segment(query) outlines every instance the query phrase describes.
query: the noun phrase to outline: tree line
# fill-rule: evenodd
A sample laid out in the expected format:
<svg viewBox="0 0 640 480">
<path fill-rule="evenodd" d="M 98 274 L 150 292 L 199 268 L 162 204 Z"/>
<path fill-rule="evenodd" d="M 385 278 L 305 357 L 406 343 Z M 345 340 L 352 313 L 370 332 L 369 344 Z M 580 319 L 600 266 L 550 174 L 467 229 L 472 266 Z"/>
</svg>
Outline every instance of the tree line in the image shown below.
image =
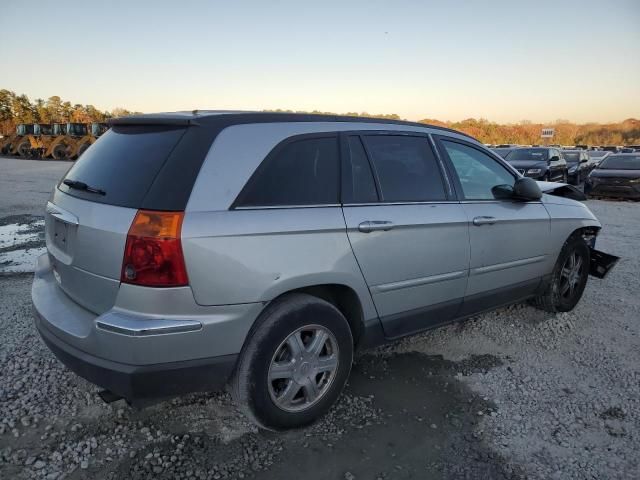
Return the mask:
<svg viewBox="0 0 640 480">
<path fill-rule="evenodd" d="M 0 89 L 0 134 L 8 135 L 15 132 L 15 125 L 22 123 L 57 123 L 76 122 L 80 123 L 103 122 L 110 118 L 124 116 L 139 112 L 133 112 L 123 108 L 116 108 L 110 111 L 102 111 L 91 105 L 73 104 L 68 101 L 64 101 L 58 96 L 52 96 L 45 100 L 40 98 L 31 101 L 24 93 L 19 95 L 7 89 Z"/>
<path fill-rule="evenodd" d="M 577 124 L 566 120 L 559 120 L 549 123 L 534 123 L 526 120 L 513 124 L 501 124 L 483 119 L 471 118 L 455 122 L 426 118 L 419 122 L 447 127 L 464 132 L 487 144 L 511 143 L 528 145 L 541 143 L 541 129 L 547 127 L 555 128 L 555 134 L 550 143 L 566 145 L 640 145 L 640 120 L 631 118 L 619 122 L 602 124 L 598 123 Z M 14 132 L 16 123 L 29 123 L 79 122 L 83 123 L 102 122 L 109 118 L 139 113 L 122 108 L 116 108 L 110 111 L 100 111 L 92 105 L 73 104 L 56 96 L 32 101 L 24 94 L 19 95 L 6 89 L 0 89 L 0 133 L 6 135 Z M 370 114 L 366 112 L 348 112 L 342 115 L 401 120 L 398 114 Z M 311 112 L 296 112 L 336 115 L 340 114 L 315 110 Z M 293 110 L 271 110 L 271 111 L 293 113 Z"/>
</svg>

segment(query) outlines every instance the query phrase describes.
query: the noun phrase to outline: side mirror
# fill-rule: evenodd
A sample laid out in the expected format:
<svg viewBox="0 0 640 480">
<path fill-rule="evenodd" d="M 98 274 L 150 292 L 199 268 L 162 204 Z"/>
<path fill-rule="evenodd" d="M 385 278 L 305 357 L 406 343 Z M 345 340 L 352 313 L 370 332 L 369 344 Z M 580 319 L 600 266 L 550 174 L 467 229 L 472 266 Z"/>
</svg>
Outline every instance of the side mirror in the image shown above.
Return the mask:
<svg viewBox="0 0 640 480">
<path fill-rule="evenodd" d="M 553 156 L 549 158 L 551 162 L 556 162 L 560 160 L 561 159 L 557 156 Z"/>
<path fill-rule="evenodd" d="M 588 161 L 588 160 L 584 158 L 580 160 L 580 163 L 587 163 Z"/>
<path fill-rule="evenodd" d="M 517 179 L 513 187 L 513 191 L 512 198 L 527 201 L 539 200 L 542 196 L 542 192 L 539 186 L 536 181 L 532 179 L 527 177 Z"/>
<path fill-rule="evenodd" d="M 493 195 L 495 199 L 501 200 L 508 199 L 512 199 L 514 196 L 514 190 L 513 186 L 507 184 L 495 185 L 491 190 Z"/>
</svg>

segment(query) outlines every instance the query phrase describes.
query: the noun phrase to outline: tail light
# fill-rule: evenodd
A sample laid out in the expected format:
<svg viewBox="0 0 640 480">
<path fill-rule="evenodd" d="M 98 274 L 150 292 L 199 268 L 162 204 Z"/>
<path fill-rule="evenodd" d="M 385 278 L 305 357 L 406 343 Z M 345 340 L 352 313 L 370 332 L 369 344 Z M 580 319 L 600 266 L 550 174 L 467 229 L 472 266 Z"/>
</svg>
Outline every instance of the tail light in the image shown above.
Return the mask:
<svg viewBox="0 0 640 480">
<path fill-rule="evenodd" d="M 128 232 L 124 255 L 121 277 L 123 283 L 154 287 L 175 287 L 188 285 L 188 280 L 180 238 L 183 216 L 183 212 L 166 212 L 139 210 L 136 215 Z"/>
</svg>

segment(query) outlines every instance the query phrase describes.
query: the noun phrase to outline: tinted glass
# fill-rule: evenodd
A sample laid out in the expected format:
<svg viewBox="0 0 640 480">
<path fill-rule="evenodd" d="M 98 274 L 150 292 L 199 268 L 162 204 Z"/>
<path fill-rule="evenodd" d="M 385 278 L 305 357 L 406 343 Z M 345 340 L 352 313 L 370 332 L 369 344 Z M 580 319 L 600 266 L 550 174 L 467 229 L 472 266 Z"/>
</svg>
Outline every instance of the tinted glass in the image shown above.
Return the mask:
<svg viewBox="0 0 640 480">
<path fill-rule="evenodd" d="M 513 151 L 507 155 L 506 159 L 509 161 L 524 161 L 522 160 L 531 161 L 545 161 L 549 158 L 547 149 L 537 148 L 520 148 Z"/>
<path fill-rule="evenodd" d="M 608 157 L 602 161 L 598 168 L 605 169 L 640 170 L 640 155 L 613 155 Z"/>
<path fill-rule="evenodd" d="M 343 199 L 344 203 L 364 203 L 377 202 L 378 200 L 373 174 L 363 146 L 360 138 L 356 136 L 348 137 L 348 145 L 350 162 L 347 163 L 347 170 L 345 173 L 345 188 L 343 193 L 344 197 Z"/>
<path fill-rule="evenodd" d="M 165 161 L 184 133 L 185 128 L 172 128 L 144 126 L 116 126 L 105 133 L 80 157 L 66 175 L 65 179 L 80 181 L 88 185 L 105 191 L 107 195 L 98 195 L 71 188 L 63 184 L 58 187 L 69 194 L 97 202 L 133 208 L 140 208 L 145 195 Z"/>
<path fill-rule="evenodd" d="M 281 206 L 339 204 L 339 168 L 338 145 L 336 136 L 323 138 L 310 138 L 293 141 L 274 151 L 256 172 L 241 195 L 238 202 L 239 206 Z"/>
<path fill-rule="evenodd" d="M 426 138 L 418 137 L 387 135 L 364 136 L 379 182 L 382 201 L 390 202 L 435 201 L 447 199 L 445 193 L 440 172 L 435 158 Z"/>
<path fill-rule="evenodd" d="M 514 186 L 515 178 L 509 171 L 490 156 L 473 147 L 444 140 L 443 144 L 458 176 L 462 187 L 464 198 L 468 200 L 486 200 L 495 198 L 492 192 L 493 187 L 500 185 Z"/>
</svg>

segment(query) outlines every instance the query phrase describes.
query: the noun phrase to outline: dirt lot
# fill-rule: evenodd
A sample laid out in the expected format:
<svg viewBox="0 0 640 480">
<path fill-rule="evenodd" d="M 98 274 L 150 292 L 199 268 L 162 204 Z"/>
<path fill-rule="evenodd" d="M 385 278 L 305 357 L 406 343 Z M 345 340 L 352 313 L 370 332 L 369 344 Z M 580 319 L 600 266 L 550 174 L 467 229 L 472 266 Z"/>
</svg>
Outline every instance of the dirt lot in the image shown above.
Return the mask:
<svg viewBox="0 0 640 480">
<path fill-rule="evenodd" d="M 443 328 L 358 356 L 345 395 L 327 417 L 308 429 L 281 434 L 259 432 L 237 412 L 227 393 L 187 396 L 137 412 L 121 402 L 105 405 L 96 395 L 97 388 L 68 372 L 43 345 L 31 324 L 30 274 L 10 272 L 20 250 L 19 264 L 27 264 L 42 245 L 41 211 L 55 180 L 69 167 L 68 163 L 0 159 L 0 273 L 0 389 L 0 478 L 93 479 L 148 478 L 218 479 L 223 478 L 393 479 L 452 478 L 637 478 L 640 471 L 640 300 L 640 203 L 589 201 L 589 206 L 604 224 L 598 247 L 624 258 L 606 281 L 590 280 L 580 305 L 569 314 L 549 315 L 522 304 L 477 317 L 466 323 Z"/>
</svg>

